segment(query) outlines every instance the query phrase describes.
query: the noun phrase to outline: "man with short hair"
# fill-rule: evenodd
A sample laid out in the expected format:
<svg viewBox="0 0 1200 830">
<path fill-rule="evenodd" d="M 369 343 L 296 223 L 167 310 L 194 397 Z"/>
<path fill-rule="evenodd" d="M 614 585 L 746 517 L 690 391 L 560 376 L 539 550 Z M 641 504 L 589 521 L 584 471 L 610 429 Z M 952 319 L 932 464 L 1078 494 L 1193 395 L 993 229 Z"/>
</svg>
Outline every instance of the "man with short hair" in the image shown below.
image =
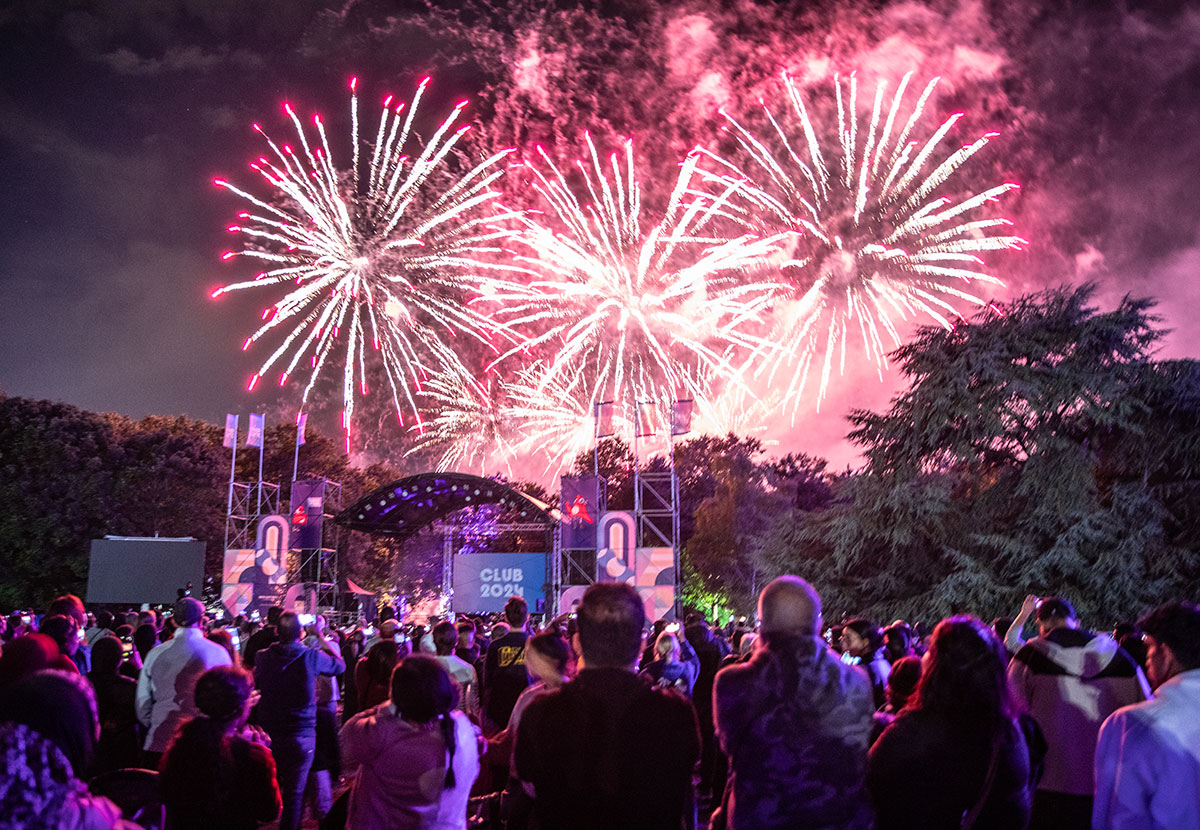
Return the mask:
<svg viewBox="0 0 1200 830">
<path fill-rule="evenodd" d="M 209 668 L 231 665 L 230 655 L 223 647 L 206 639 L 200 624 L 204 615 L 204 606 L 196 598 L 186 597 L 175 603 L 173 614 L 177 629 L 172 639 L 149 650 L 138 680 L 136 706 L 138 719 L 148 729 L 144 747 L 144 762 L 151 769 L 157 768 L 158 762 L 184 721 L 200 714 L 193 700 L 196 682 Z"/>
<path fill-rule="evenodd" d="M 513 596 L 507 602 L 504 608 L 504 616 L 511 629 L 507 634 L 495 639 L 488 648 L 482 681 L 483 706 L 487 721 L 489 734 L 505 729 L 516 701 L 529 682 L 524 662 L 524 648 L 527 637 L 528 607 L 523 597 Z"/>
<path fill-rule="evenodd" d="M 1117 710 L 1102 724 L 1095 756 L 1096 795 L 1092 817 L 1093 830 L 1200 830 L 1200 606 L 1181 602 L 1162 605 L 1139 623 L 1148 647 L 1147 664 L 1155 699 Z"/>
<path fill-rule="evenodd" d="M 634 673 L 641 649 L 645 618 L 642 600 L 631 586 L 618 583 L 597 583 L 588 588 L 577 611 L 578 629 L 572 639 L 584 665 L 575 680 L 557 689 L 537 695 L 524 710 L 519 722 L 514 753 L 515 774 L 533 800 L 539 828 L 679 828 L 692 808 L 691 777 L 700 753 L 698 726 L 691 705 L 681 696 L 649 687 Z"/>
<path fill-rule="evenodd" d="M 1075 608 L 1065 598 L 1053 597 L 1040 600 L 1035 609 L 1039 635 L 1020 648 L 1010 662 L 1007 674 L 1015 696 L 1035 719 L 1045 735 L 1048 747 L 1044 765 L 1044 773 L 1034 794 L 1030 830 L 1084 830 L 1091 825 L 1094 784 L 1093 766 L 1097 738 L 1102 722 L 1118 708 L 1147 700 L 1150 689 L 1140 668 L 1110 636 L 1080 629 Z"/>
<path fill-rule="evenodd" d="M 749 661 L 726 667 L 717 673 L 714 688 L 715 729 L 720 744 L 729 757 L 731 797 L 722 808 L 727 827 L 733 830 L 784 828 L 819 828 L 866 829 L 873 826 L 872 809 L 864 785 L 868 745 L 874 710 L 871 683 L 860 669 L 842 663 L 820 637 L 821 599 L 810 584 L 796 576 L 782 576 L 769 583 L 760 594 L 758 608 L 762 634 Z"/>
<path fill-rule="evenodd" d="M 324 619 L 317 616 L 309 627 L 315 647 L 311 648 L 300 642 L 303 628 L 297 614 L 289 611 L 281 614 L 276 625 L 278 641 L 258 653 L 254 670 L 255 684 L 262 696 L 255 713 L 258 721 L 271 737 L 271 748 L 276 762 L 277 778 L 283 801 L 280 830 L 298 830 L 301 822 L 304 789 L 313 764 L 316 746 L 317 703 L 316 680 L 318 675 L 333 676 L 345 672 L 345 665 L 338 650 L 324 637 Z"/>
</svg>

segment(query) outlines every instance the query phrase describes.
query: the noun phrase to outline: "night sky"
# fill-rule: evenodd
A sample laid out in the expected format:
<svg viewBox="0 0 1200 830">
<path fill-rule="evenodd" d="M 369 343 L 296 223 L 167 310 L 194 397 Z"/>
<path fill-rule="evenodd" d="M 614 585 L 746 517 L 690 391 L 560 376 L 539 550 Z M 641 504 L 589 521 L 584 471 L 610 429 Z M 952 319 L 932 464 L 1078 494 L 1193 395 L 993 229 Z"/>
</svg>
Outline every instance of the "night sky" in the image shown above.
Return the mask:
<svg viewBox="0 0 1200 830">
<path fill-rule="evenodd" d="M 215 175 L 252 183 L 246 164 L 266 149 L 249 124 L 287 134 L 280 106 L 286 99 L 301 113 L 321 112 L 336 127 L 346 108 L 346 82 L 356 74 L 374 98 L 392 91 L 406 98 L 423 75 L 434 75 L 432 107 L 467 96 L 486 136 L 519 146 L 590 126 L 634 135 L 639 144 L 664 157 L 711 134 L 715 107 L 754 93 L 781 68 L 828 84 L 833 72 L 942 74 L 946 98 L 937 107 L 966 109 L 963 138 L 996 128 L 1002 135 L 988 151 L 990 182 L 1017 179 L 1023 190 L 1003 208 L 1031 244 L 1026 252 L 996 257 L 994 270 L 1008 285 L 993 296 L 1088 280 L 1100 282 L 1102 304 L 1126 292 L 1157 297 L 1170 335 L 1162 356 L 1195 356 L 1200 348 L 1200 250 L 1195 246 L 1200 210 L 1200 9 L 1188 3 L 981 2 L 771 4 L 746 0 L 656 4 L 657 16 L 634 2 L 566 3 L 554 14 L 538 15 L 538 3 L 518 3 L 511 19 L 475 12 L 470 3 L 437 4 L 295 0 L 9 0 L 0 11 L 0 388 L 9 395 L 60 400 L 91 410 L 143 415 L 180 413 L 216 422 L 225 414 L 276 402 L 277 390 L 248 394 L 244 385 L 263 355 L 239 351 L 266 297 L 208 298 L 212 289 L 243 274 L 219 258 L 231 243 L 224 229 L 242 205 L 211 183 Z M 853 454 L 838 442 L 849 407 L 883 407 L 897 385 L 853 367 L 814 418 L 771 435 L 779 451 L 804 450 L 846 462 Z M 638 95 L 639 83 L 675 90 L 670 110 L 645 110 L 617 98 Z M 611 68 L 611 88 L 582 89 Z"/>
</svg>

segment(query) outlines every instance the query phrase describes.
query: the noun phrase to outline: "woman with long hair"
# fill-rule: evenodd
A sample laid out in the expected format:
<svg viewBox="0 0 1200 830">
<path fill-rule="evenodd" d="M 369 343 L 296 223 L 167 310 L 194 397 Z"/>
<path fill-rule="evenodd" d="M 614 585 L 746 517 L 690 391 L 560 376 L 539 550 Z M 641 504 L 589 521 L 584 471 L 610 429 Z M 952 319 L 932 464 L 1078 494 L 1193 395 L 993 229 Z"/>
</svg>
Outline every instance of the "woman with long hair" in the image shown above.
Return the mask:
<svg viewBox="0 0 1200 830">
<path fill-rule="evenodd" d="M 1001 830 L 1018 830 L 1028 825 L 1036 770 L 1046 748 L 1031 718 L 1020 714 L 1007 684 L 1005 652 L 1001 643 L 984 623 L 967 615 L 943 619 L 934 631 L 915 696 L 879 738 L 870 751 L 867 782 L 875 804 L 878 829 L 917 827 L 950 830 L 994 828 Z"/>
<path fill-rule="evenodd" d="M 215 827 L 250 830 L 279 816 L 282 804 L 276 780 L 275 765 L 265 733 L 254 727 L 246 727 L 253 700 L 253 682 L 248 674 L 236 667 L 222 666 L 208 670 L 198 679 L 195 690 L 195 703 L 201 714 L 184 724 L 165 754 L 160 767 L 160 783 L 167 811 L 167 826 L 173 830 L 183 830 Z"/>
<path fill-rule="evenodd" d="M 360 767 L 350 799 L 348 827 L 352 830 L 465 830 L 468 795 L 479 771 L 478 731 L 463 712 L 457 710 L 457 689 L 445 668 L 432 656 L 418 654 L 407 656 L 396 665 L 392 676 L 390 701 L 358 714 L 343 726 L 341 733 L 343 764 L 348 768 Z"/>
</svg>

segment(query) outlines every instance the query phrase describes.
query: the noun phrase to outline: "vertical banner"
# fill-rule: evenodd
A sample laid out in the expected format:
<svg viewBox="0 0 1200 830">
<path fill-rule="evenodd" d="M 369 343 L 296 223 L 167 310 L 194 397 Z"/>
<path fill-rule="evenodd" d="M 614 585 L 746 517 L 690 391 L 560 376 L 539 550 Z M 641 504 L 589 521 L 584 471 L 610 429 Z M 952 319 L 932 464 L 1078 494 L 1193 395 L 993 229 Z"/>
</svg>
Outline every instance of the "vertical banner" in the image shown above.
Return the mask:
<svg viewBox="0 0 1200 830">
<path fill-rule="evenodd" d="M 651 436 L 655 434 L 657 427 L 657 407 L 656 402 L 651 401 L 649 402 L 641 402 L 636 404 L 637 437 Z"/>
<path fill-rule="evenodd" d="M 562 545 L 563 549 L 595 549 L 596 520 L 599 514 L 599 477 L 594 475 L 566 476 L 561 477 Z"/>
<path fill-rule="evenodd" d="M 673 402 L 671 410 L 671 436 L 683 435 L 691 432 L 694 409 L 694 401 L 690 400 L 677 400 Z"/>
<path fill-rule="evenodd" d="M 596 424 L 595 437 L 598 439 L 608 437 L 614 435 L 613 416 L 613 401 L 596 403 L 595 408 L 595 414 Z"/>
<path fill-rule="evenodd" d="M 249 416 L 249 426 L 246 447 L 254 447 L 263 448 L 264 420 L 264 415 L 251 413 Z"/>
<path fill-rule="evenodd" d="M 323 500 L 326 482 L 324 478 L 293 481 L 291 491 L 291 549 L 313 550 L 322 548 Z"/>
<path fill-rule="evenodd" d="M 306 430 L 307 413 L 299 413 L 297 420 L 297 433 L 296 442 L 297 446 L 302 446 L 306 443 L 306 438 L 305 434 Z"/>
<path fill-rule="evenodd" d="M 236 448 L 239 416 L 234 414 L 227 414 L 225 424 L 223 439 L 223 447 L 232 449 Z"/>
</svg>

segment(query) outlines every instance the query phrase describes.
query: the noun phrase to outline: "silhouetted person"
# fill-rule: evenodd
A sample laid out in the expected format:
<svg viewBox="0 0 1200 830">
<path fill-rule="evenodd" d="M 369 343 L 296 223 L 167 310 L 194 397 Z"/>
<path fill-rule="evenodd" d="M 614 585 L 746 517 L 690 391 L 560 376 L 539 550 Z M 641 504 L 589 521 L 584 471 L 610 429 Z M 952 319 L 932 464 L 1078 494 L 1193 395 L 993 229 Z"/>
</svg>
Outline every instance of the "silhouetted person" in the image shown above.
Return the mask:
<svg viewBox="0 0 1200 830">
<path fill-rule="evenodd" d="M 256 714 L 259 722 L 270 736 L 283 803 L 280 830 L 297 830 L 300 825 L 304 790 L 315 756 L 317 711 L 316 680 L 317 675 L 335 676 L 345 671 L 345 665 L 338 650 L 325 638 L 323 627 L 318 623 L 310 627 L 316 646 L 311 648 L 301 643 L 302 627 L 296 613 L 284 612 L 277 623 L 278 641 L 256 655 L 254 676 L 261 698 Z"/>
</svg>

